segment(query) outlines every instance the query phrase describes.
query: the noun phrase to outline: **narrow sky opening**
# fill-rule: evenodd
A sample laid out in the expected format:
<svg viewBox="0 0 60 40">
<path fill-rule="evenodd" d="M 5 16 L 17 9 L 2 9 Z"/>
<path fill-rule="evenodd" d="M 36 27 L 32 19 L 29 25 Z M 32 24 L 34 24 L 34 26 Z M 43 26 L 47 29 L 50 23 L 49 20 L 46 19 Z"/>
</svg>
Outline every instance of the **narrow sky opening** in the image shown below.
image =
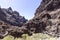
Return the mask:
<svg viewBox="0 0 60 40">
<path fill-rule="evenodd" d="M 18 11 L 20 14 L 21 15 L 25 17 L 26 19 L 30 19 L 33 18 L 35 11 L 40 4 L 41 2 L 41 0 L 0 0 L 0 5 L 3 9 L 4 8 L 12 7 L 12 9 Z"/>
</svg>

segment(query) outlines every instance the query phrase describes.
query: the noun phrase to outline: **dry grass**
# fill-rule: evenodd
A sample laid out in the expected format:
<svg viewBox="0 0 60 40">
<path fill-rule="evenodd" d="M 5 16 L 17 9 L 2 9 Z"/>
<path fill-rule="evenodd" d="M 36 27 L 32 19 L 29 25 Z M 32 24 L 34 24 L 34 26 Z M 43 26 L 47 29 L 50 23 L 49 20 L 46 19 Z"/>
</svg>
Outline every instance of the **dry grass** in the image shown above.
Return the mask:
<svg viewBox="0 0 60 40">
<path fill-rule="evenodd" d="M 59 40 L 59 38 L 57 39 L 56 37 L 52 37 L 46 34 L 41 33 L 38 33 L 34 34 L 32 36 L 28 36 L 28 34 L 24 34 L 23 33 L 22 38 L 14 38 L 13 36 L 9 35 L 3 38 L 2 40 Z"/>
</svg>

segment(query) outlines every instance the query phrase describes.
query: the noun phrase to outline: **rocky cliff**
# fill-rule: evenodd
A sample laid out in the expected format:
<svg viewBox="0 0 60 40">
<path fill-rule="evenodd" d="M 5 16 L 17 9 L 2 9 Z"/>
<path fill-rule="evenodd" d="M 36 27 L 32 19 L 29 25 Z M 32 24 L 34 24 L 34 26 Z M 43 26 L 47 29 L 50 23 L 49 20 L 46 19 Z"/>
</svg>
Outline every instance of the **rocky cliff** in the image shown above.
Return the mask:
<svg viewBox="0 0 60 40">
<path fill-rule="evenodd" d="M 16 37 L 17 35 L 17 37 L 24 33 L 23 31 L 22 33 L 22 29 L 23 29 L 21 26 L 26 23 L 27 19 L 26 20 L 23 16 L 19 15 L 19 12 L 15 11 L 14 12 L 10 6 L 9 8 L 5 9 L 7 8 L 0 8 L 0 38 L 2 38 L 7 35 L 14 35 Z M 20 27 L 21 27 L 21 28 L 20 29 Z"/>
<path fill-rule="evenodd" d="M 36 10 L 35 15 L 32 20 L 30 20 L 26 23 L 22 26 L 25 26 L 28 30 L 28 31 L 30 34 L 35 33 L 43 33 L 53 36 L 59 37 L 60 35 L 60 0 L 42 0 L 41 4 L 40 5 Z"/>
<path fill-rule="evenodd" d="M 42 0 L 41 4 L 40 5 L 37 9 L 35 13 L 35 15 L 37 15 L 44 11 L 44 10 L 51 11 L 55 10 L 60 8 L 60 4 L 59 6 L 60 2 L 60 0 L 56 1 L 58 0 Z"/>
<path fill-rule="evenodd" d="M 15 11 L 14 12 L 10 6 L 8 9 L 2 8 L 0 8 L 0 20 L 4 20 L 3 21 L 15 26 L 21 26 L 28 20 L 23 17 L 24 16 L 19 15 L 19 12 Z"/>
<path fill-rule="evenodd" d="M 32 35 L 33 33 L 44 33 L 52 36 L 55 36 L 55 37 L 60 37 L 60 0 L 42 0 L 41 4 L 39 5 L 39 7 L 36 9 L 35 16 L 32 19 L 26 22 L 25 18 L 22 17 L 21 16 L 19 16 L 18 12 L 14 11 L 12 12 L 12 9 L 10 8 L 7 9 L 7 10 L 6 9 L 2 9 L 0 8 L 0 14 L 1 14 L 0 17 L 1 20 L 5 21 L 4 23 L 7 21 L 8 22 L 7 25 L 5 24 L 4 25 L 6 25 L 6 26 L 1 26 L 1 27 L 3 30 L 0 29 L 2 33 L 4 33 L 4 35 L 1 34 L 1 36 L 7 35 L 6 34 L 9 34 L 12 35 L 16 37 L 22 35 L 22 34 L 29 34 L 29 35 Z M 22 25 L 21 27 L 13 26 L 13 25 L 21 24 L 21 21 L 20 18 L 23 18 L 25 21 L 22 21 L 22 23 L 25 23 L 25 24 Z M 12 25 L 11 25 L 10 24 L 8 25 L 8 23 L 11 23 Z M 5 31 L 2 31 L 5 30 Z M 8 9 L 9 9 L 9 10 Z M 26 22 L 26 23 L 25 22 Z M 5 32 L 5 33 L 4 32 Z"/>
</svg>

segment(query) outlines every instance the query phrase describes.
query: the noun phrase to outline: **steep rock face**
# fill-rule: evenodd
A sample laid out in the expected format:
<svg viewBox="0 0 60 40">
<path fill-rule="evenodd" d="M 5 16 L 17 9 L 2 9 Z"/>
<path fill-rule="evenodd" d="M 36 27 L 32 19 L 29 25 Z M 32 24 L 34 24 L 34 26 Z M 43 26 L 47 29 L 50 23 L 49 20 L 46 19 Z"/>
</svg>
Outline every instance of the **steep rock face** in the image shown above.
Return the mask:
<svg viewBox="0 0 60 40">
<path fill-rule="evenodd" d="M 12 25 L 16 26 L 20 26 L 24 24 L 27 20 L 28 19 L 23 18 L 25 17 L 20 16 L 18 12 L 17 11 L 13 11 L 11 7 L 7 8 L 9 9 L 1 8 L 0 9 L 0 20 L 2 20 Z"/>
<path fill-rule="evenodd" d="M 55 10 L 59 8 L 60 8 L 60 0 L 42 0 L 41 4 L 40 5 L 37 9 L 35 15 L 37 15 L 44 11 L 44 10 L 51 11 Z"/>
<path fill-rule="evenodd" d="M 34 15 L 33 19 L 30 20 L 21 27 L 25 27 L 29 30 L 28 31 L 30 34 L 35 33 L 44 33 L 48 34 L 52 36 L 58 36 L 56 37 L 60 36 L 60 0 L 42 0 L 41 4 L 40 5 L 37 9 L 35 13 L 35 17 Z"/>
</svg>

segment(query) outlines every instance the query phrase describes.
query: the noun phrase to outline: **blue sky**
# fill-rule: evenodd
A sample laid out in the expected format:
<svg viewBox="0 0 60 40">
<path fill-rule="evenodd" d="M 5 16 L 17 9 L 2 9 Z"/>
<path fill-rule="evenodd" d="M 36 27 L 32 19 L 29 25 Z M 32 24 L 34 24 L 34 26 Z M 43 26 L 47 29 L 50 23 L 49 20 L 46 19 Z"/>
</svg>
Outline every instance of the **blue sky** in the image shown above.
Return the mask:
<svg viewBox="0 0 60 40">
<path fill-rule="evenodd" d="M 41 0 L 0 0 L 0 5 L 3 9 L 4 8 L 12 7 L 12 9 L 18 11 L 20 14 L 21 15 L 25 17 L 27 19 L 31 19 L 34 15 L 35 11 L 40 4 Z"/>
</svg>

